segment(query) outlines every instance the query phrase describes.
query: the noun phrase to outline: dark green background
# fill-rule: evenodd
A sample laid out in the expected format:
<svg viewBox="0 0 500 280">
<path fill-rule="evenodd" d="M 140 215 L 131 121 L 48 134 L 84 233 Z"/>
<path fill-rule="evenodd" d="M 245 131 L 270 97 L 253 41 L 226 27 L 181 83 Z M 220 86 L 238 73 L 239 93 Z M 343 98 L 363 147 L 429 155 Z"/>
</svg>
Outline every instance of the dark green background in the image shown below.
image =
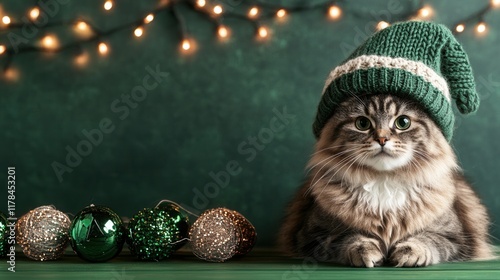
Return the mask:
<svg viewBox="0 0 500 280">
<path fill-rule="evenodd" d="M 196 188 L 202 192 L 205 185 L 213 181 L 209 173 L 223 171 L 231 160 L 238 162 L 242 169 L 240 174 L 231 177 L 229 185 L 208 201 L 204 208 L 223 206 L 242 212 L 257 227 L 260 245 L 272 244 L 287 202 L 303 178 L 305 165 L 313 149 L 314 141 L 311 126 L 324 81 L 330 70 L 344 59 L 363 37 L 371 33 L 377 20 L 371 13 L 384 14 L 388 5 L 386 1 L 359 1 L 346 2 L 342 19 L 335 22 L 326 19 L 324 10 L 319 9 L 293 14 L 284 22 L 266 21 L 272 30 L 271 38 L 265 42 L 256 42 L 251 24 L 242 20 L 226 19 L 225 23 L 232 28 L 232 38 L 227 42 L 220 42 L 214 34 L 214 27 L 203 16 L 186 9 L 181 9 L 190 31 L 197 42 L 197 51 L 189 56 L 179 54 L 179 33 L 170 14 L 161 14 L 146 28 L 144 36 L 139 39 L 132 36 L 132 29 L 123 31 L 105 39 L 110 45 L 110 54 L 104 58 L 97 56 L 93 42 L 83 46 L 91 55 L 90 63 L 81 70 L 73 65 L 74 53 L 68 51 L 53 55 L 30 53 L 14 57 L 13 66 L 21 73 L 17 82 L 1 80 L 0 113 L 1 141 L 0 170 L 3 188 L 0 197 L 0 210 L 6 212 L 6 180 L 7 166 L 15 166 L 17 173 L 17 216 L 38 206 L 51 204 L 65 212 L 76 213 L 90 203 L 107 205 L 122 216 L 131 216 L 144 207 L 153 207 L 160 199 L 170 199 L 201 212 L 193 202 Z M 498 144 L 500 121 L 500 53 L 500 10 L 494 10 L 486 16 L 489 27 L 487 36 L 479 37 L 470 29 L 459 37 L 469 55 L 482 99 L 480 111 L 474 117 L 459 117 L 453 143 L 464 168 L 490 212 L 493 220 L 492 235 L 500 239 L 500 188 L 498 182 L 500 150 Z M 108 14 L 102 10 L 102 1 L 69 1 L 53 19 L 70 19 L 83 16 L 104 30 L 143 15 L 155 6 L 156 1 L 116 1 L 115 8 Z M 115 127 L 72 172 L 63 174 L 63 181 L 59 182 L 51 165 L 55 161 L 65 164 L 66 146 L 74 148 L 85 138 L 81 131 L 96 129 L 103 118 L 109 118 Z M 109 106 L 141 83 L 148 67 L 157 67 L 170 75 L 155 89 L 123 120 Z M 296 118 L 280 132 L 248 163 L 249 154 L 238 153 L 239 145 L 269 126 L 275 108 L 281 111 L 284 107 Z M 450 26 L 485 6 L 487 1 L 425 1 L 435 8 L 434 20 Z M 17 19 L 29 8 L 25 1 L 10 1 L 2 3 L 3 10 Z M 408 1 L 392 1 L 402 7 L 400 14 L 412 8 Z M 66 39 L 72 33 L 57 27 L 54 32 Z M 249 7 L 244 3 L 233 7 L 237 10 Z M 290 6 L 301 1 L 285 1 Z M 4 44 L 6 39 L 3 31 L 1 39 Z"/>
</svg>

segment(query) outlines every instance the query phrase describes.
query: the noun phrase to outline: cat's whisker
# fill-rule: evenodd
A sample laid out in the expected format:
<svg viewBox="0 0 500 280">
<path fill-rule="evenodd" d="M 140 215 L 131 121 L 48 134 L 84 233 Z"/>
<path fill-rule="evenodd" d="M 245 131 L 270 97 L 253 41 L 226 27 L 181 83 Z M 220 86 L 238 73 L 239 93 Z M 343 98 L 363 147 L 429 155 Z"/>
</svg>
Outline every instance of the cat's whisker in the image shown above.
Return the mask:
<svg viewBox="0 0 500 280">
<path fill-rule="evenodd" d="M 353 149 L 343 150 L 335 154 L 331 155 L 315 164 L 312 166 L 307 168 L 309 169 L 307 173 L 308 173 L 317 166 L 322 163 L 328 159 L 333 157 L 335 158 L 349 152 L 357 150 L 359 148 L 351 148 Z M 319 172 L 321 170 L 320 168 Z"/>
<path fill-rule="evenodd" d="M 331 175 L 329 180 L 325 183 L 325 185 L 319 194 L 320 196 L 323 191 L 329 184 L 336 174 L 341 171 L 344 167 L 352 162 L 354 162 L 360 157 L 364 155 L 357 154 L 353 154 L 355 155 L 351 155 L 345 159 L 344 163 Z M 342 162 L 342 161 L 338 163 L 337 166 L 341 164 Z M 342 179 L 341 182 L 342 184 Z"/>
<path fill-rule="evenodd" d="M 346 144 L 331 146 L 329 146 L 325 148 L 319 150 L 315 152 L 311 155 L 311 157 L 320 153 L 324 152 L 324 151 L 338 148 L 345 147 L 355 147 L 362 146 L 365 144 L 352 143 L 348 143 Z"/>
<path fill-rule="evenodd" d="M 426 152 L 417 150 L 412 151 L 418 155 L 420 155 L 419 160 L 416 160 L 415 162 L 419 163 L 420 166 L 420 162 L 418 161 L 424 161 L 422 162 L 428 165 L 430 164 L 430 160 L 431 156 Z M 423 167 L 422 168 L 423 170 Z"/>
<path fill-rule="evenodd" d="M 321 166 L 314 176 L 312 180 L 313 182 L 317 176 L 323 169 L 326 166 L 336 158 L 337 158 L 348 152 L 348 151 L 344 152 L 343 152 L 335 154 L 331 156 L 330 156 L 316 164 L 316 166 L 327 160 L 329 160 L 322 166 Z M 311 167 L 307 173 L 307 174 L 315 168 L 313 167 L 315 166 Z"/>
<path fill-rule="evenodd" d="M 310 188 L 312 188 L 318 183 L 328 174 L 338 166 L 343 163 L 347 161 L 347 162 L 357 155 L 350 155 L 345 158 L 341 160 L 337 163 L 328 169 L 318 180 L 314 181 L 314 179 L 316 176 L 316 174 L 312 181 L 313 183 Z"/>
<path fill-rule="evenodd" d="M 359 158 L 360 159 L 364 158 L 368 156 L 368 154 L 364 153 L 365 154 L 360 154 L 360 156 L 353 160 L 351 164 L 347 167 L 342 176 L 341 181 L 341 185 L 342 183 L 343 181 L 344 183 L 344 179 L 346 174 L 354 163 L 357 162 L 359 162 Z"/>
<path fill-rule="evenodd" d="M 344 162 L 349 160 L 351 156 L 348 157 L 343 159 L 339 162 L 329 168 L 320 178 L 315 181 L 311 181 L 311 184 L 309 188 L 308 189 L 307 193 L 312 191 L 315 186 L 320 182 L 338 166 Z"/>
</svg>

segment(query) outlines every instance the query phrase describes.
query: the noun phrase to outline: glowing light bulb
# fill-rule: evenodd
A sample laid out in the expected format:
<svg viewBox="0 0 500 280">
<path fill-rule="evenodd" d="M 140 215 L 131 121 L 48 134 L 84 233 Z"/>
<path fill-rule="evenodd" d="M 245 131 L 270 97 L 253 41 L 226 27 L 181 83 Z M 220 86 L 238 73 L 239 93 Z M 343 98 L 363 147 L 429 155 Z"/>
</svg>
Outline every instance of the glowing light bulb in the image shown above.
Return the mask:
<svg viewBox="0 0 500 280">
<path fill-rule="evenodd" d="M 262 26 L 263 27 L 259 27 L 258 32 L 259 37 L 264 38 L 266 38 L 268 36 L 268 32 L 267 28 Z"/>
<path fill-rule="evenodd" d="M 204 7 L 206 5 L 206 1 L 204 0 L 197 0 L 196 4 L 197 4 L 198 7 Z"/>
<path fill-rule="evenodd" d="M 11 20 L 9 16 L 6 16 L 2 17 L 2 23 L 6 25 L 9 25 L 11 22 Z"/>
<path fill-rule="evenodd" d="M 6 46 L 4 45 L 0 45 L 0 55 L 4 53 L 5 53 L 6 49 Z"/>
<path fill-rule="evenodd" d="M 225 26 L 221 25 L 222 26 L 219 26 L 218 30 L 218 34 L 220 38 L 227 38 L 229 34 L 229 30 Z"/>
<path fill-rule="evenodd" d="M 429 6 L 426 6 L 422 7 L 419 11 L 419 16 L 422 18 L 427 18 L 431 16 L 432 14 L 432 8 Z"/>
<path fill-rule="evenodd" d="M 221 5 L 217 5 L 213 8 L 213 12 L 218 15 L 220 15 L 223 11 L 222 7 Z"/>
<path fill-rule="evenodd" d="M 149 14 L 145 17 L 144 22 L 146 24 L 147 24 L 153 21 L 154 20 L 154 16 L 153 14 Z"/>
<path fill-rule="evenodd" d="M 259 9 L 257 7 L 253 7 L 249 10 L 248 15 L 250 18 L 254 18 L 257 17 L 258 13 L 259 15 Z"/>
<path fill-rule="evenodd" d="M 82 31 L 87 31 L 88 29 L 89 28 L 87 23 L 83 21 L 78 21 L 76 25 L 77 30 Z"/>
<path fill-rule="evenodd" d="M 184 39 L 182 42 L 181 46 L 183 50 L 187 51 L 191 49 L 191 44 L 189 40 L 188 39 Z"/>
<path fill-rule="evenodd" d="M 384 21 L 380 21 L 377 25 L 377 30 L 381 30 L 386 28 L 391 25 L 388 22 Z"/>
<path fill-rule="evenodd" d="M 108 11 L 112 9 L 113 5 L 113 1 L 109 0 L 107 0 L 104 4 L 104 9 Z"/>
<path fill-rule="evenodd" d="M 284 9 L 280 9 L 281 10 L 278 10 L 276 15 L 278 16 L 276 17 L 283 18 L 286 14 L 286 10 Z"/>
<path fill-rule="evenodd" d="M 84 37 L 84 38 L 87 37 L 91 36 L 93 33 L 92 27 L 89 24 L 82 20 L 79 20 L 75 23 L 74 28 L 75 33 L 76 31 L 77 36 Z"/>
<path fill-rule="evenodd" d="M 19 79 L 20 75 L 19 71 L 18 70 L 11 67 L 8 67 L 4 72 L 4 76 L 6 80 L 13 81 L 17 81 Z"/>
<path fill-rule="evenodd" d="M 486 31 L 486 27 L 487 28 L 485 23 L 484 22 L 480 22 L 476 27 L 476 31 L 479 33 L 483 33 Z"/>
<path fill-rule="evenodd" d="M 31 9 L 29 15 L 32 20 L 36 20 L 40 14 L 40 9 L 37 7 L 35 7 Z"/>
<path fill-rule="evenodd" d="M 333 19 L 337 19 L 341 16 L 342 12 L 342 11 L 339 6 L 334 5 L 330 7 L 328 13 L 330 18 Z"/>
<path fill-rule="evenodd" d="M 106 55 L 109 51 L 107 44 L 103 42 L 100 42 L 98 46 L 98 50 L 101 55 Z"/>
<path fill-rule="evenodd" d="M 85 66 L 88 62 L 89 61 L 89 57 L 88 53 L 84 52 L 82 52 L 82 53 L 76 56 L 74 60 L 75 65 L 81 67 Z"/>
<path fill-rule="evenodd" d="M 46 36 L 42 38 L 41 43 L 42 46 L 47 49 L 56 49 L 58 46 L 58 42 L 57 38 L 53 35 L 46 35 Z"/>
<path fill-rule="evenodd" d="M 500 0 L 491 0 L 491 5 L 494 7 L 500 7 Z"/>
<path fill-rule="evenodd" d="M 465 25 L 463 24 L 458 24 L 455 29 L 456 31 L 456 32 L 460 33 L 464 31 L 465 29 Z"/>
<path fill-rule="evenodd" d="M 143 31 L 144 31 L 142 27 L 137 27 L 134 31 L 134 35 L 137 37 L 141 37 L 143 35 Z"/>
</svg>

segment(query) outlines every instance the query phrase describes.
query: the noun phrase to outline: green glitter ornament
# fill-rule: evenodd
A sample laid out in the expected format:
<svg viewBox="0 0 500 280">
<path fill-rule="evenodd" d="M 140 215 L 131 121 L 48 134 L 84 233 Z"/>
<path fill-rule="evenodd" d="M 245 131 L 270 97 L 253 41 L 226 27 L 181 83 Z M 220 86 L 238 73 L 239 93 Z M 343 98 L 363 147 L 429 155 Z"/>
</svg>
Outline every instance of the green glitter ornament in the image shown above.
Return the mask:
<svg viewBox="0 0 500 280">
<path fill-rule="evenodd" d="M 180 209 L 177 205 L 170 203 L 165 204 L 161 204 L 152 209 L 144 209 L 140 211 L 131 219 L 128 227 L 127 242 L 132 253 L 142 260 L 149 260 L 158 261 L 162 259 L 167 258 L 175 251 L 181 247 L 186 243 L 189 229 L 188 218 Z"/>
<path fill-rule="evenodd" d="M 4 215 L 4 214 L 0 212 L 0 257 L 3 257 L 7 255 L 8 249 L 9 248 L 8 243 L 8 232 L 7 223 L 8 223 L 7 219 Z"/>
<path fill-rule="evenodd" d="M 70 243 L 73 249 L 78 256 L 83 259 L 92 262 L 105 262 L 115 257 L 121 252 L 125 239 L 125 231 L 122 220 L 117 214 L 107 207 L 90 205 L 76 214 L 70 228 Z"/>
</svg>

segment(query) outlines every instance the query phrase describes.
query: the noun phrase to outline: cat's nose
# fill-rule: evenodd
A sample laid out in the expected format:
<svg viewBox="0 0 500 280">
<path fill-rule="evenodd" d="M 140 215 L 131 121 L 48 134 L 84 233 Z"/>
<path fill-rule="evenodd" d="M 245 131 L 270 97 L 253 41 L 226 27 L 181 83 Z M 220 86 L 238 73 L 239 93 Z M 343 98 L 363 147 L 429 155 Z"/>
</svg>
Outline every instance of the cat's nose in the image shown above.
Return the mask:
<svg viewBox="0 0 500 280">
<path fill-rule="evenodd" d="M 382 146 L 384 146 L 389 139 L 385 137 L 381 137 L 374 139 Z"/>
<path fill-rule="evenodd" d="M 377 129 L 375 132 L 374 136 L 374 140 L 378 142 L 381 146 L 383 146 L 385 145 L 387 141 L 389 141 L 391 133 L 390 132 L 390 131 L 382 129 Z"/>
</svg>

